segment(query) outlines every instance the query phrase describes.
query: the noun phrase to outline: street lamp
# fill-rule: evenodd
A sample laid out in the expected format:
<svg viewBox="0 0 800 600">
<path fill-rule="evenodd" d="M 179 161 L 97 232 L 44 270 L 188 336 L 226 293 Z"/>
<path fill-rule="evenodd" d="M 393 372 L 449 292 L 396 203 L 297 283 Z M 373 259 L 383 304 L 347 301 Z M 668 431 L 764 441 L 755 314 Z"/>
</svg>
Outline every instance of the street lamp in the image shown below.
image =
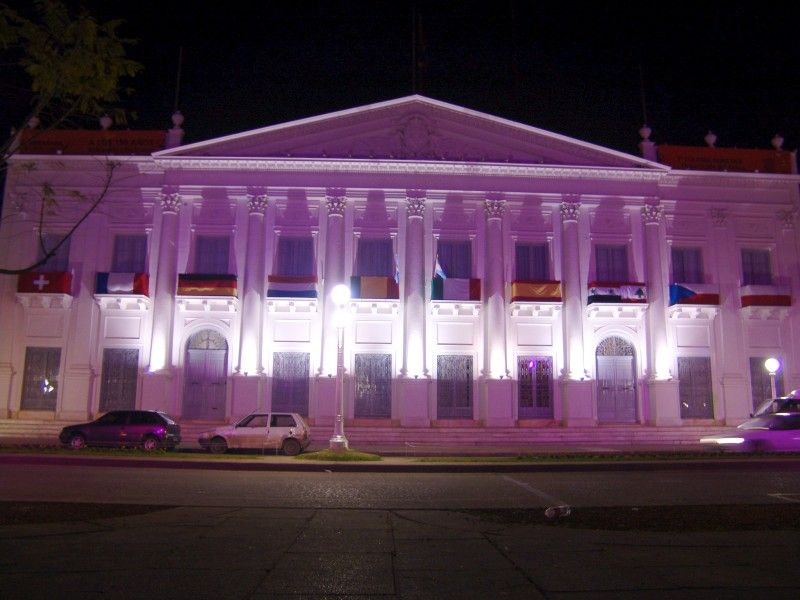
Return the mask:
<svg viewBox="0 0 800 600">
<path fill-rule="evenodd" d="M 771 398 L 777 398 L 776 383 L 776 374 L 779 370 L 781 365 L 779 361 L 775 357 L 770 357 L 765 360 L 764 365 L 769 374 L 770 378 L 771 394 Z"/>
<path fill-rule="evenodd" d="M 329 450 L 334 451 L 348 451 L 348 441 L 344 433 L 344 330 L 347 320 L 347 312 L 346 305 L 350 298 L 350 288 L 344 284 L 338 284 L 331 291 L 330 297 L 335 307 L 333 322 L 337 332 L 337 367 L 336 390 L 337 413 L 335 419 L 333 434 L 329 442 Z"/>
</svg>

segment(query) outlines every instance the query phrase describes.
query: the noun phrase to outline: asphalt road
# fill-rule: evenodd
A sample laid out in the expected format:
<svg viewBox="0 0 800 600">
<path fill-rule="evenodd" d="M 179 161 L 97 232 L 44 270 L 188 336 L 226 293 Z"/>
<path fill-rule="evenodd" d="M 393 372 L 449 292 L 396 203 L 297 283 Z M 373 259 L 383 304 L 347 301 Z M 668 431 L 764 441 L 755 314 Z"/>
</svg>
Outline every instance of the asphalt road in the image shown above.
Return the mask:
<svg viewBox="0 0 800 600">
<path fill-rule="evenodd" d="M 766 464 L 756 469 L 735 470 L 730 468 L 678 469 L 651 471 L 589 471 L 553 473 L 362 473 L 328 472 L 272 472 L 52 465 L 26 465 L 0 464 L 0 500 L 154 504 L 207 507 L 411 509 L 506 508 L 531 508 L 565 504 L 573 506 L 622 506 L 752 504 L 800 502 L 800 470 Z"/>
</svg>

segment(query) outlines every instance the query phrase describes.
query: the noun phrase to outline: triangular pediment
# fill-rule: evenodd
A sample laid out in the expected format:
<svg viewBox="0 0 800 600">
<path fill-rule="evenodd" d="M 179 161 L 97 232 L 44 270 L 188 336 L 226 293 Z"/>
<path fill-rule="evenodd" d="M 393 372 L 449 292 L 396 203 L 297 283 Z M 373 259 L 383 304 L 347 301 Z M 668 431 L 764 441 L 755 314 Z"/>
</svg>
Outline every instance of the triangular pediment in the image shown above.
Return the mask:
<svg viewBox="0 0 800 600">
<path fill-rule="evenodd" d="M 630 167 L 665 168 L 639 157 L 612 150 L 554 133 L 418 95 L 393 100 L 285 123 L 187 145 L 156 153 L 158 157 L 290 158 L 369 159 L 530 164 L 626 168 Z"/>
</svg>

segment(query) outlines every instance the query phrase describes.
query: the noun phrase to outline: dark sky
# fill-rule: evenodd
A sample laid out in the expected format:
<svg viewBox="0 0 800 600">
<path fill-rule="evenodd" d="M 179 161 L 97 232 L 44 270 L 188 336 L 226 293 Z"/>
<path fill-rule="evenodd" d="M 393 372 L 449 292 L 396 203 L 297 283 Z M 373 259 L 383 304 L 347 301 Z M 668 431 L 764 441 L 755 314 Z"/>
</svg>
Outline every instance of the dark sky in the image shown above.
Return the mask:
<svg viewBox="0 0 800 600">
<path fill-rule="evenodd" d="M 717 146 L 768 147 L 773 133 L 782 132 L 788 149 L 796 149 L 800 132 L 800 83 L 797 78 L 800 55 L 795 19 L 775 2 L 659 3 L 649 8 L 628 2 L 569 3 L 501 0 L 490 2 L 402 2 L 359 1 L 223 2 L 132 0 L 128 2 L 94 0 L 83 3 L 103 18 L 125 18 L 122 34 L 140 40 L 130 54 L 144 64 L 145 71 L 130 83 L 136 92 L 124 103 L 139 114 L 135 128 L 167 128 L 173 108 L 179 47 L 184 47 L 179 106 L 185 116 L 186 142 L 190 142 L 412 94 L 412 5 L 423 23 L 418 54 L 423 64 L 417 83 L 418 93 L 623 151 L 637 153 L 638 129 L 643 121 L 642 88 L 646 99 L 647 120 L 656 143 L 699 144 L 709 128 L 718 135 Z"/>
</svg>

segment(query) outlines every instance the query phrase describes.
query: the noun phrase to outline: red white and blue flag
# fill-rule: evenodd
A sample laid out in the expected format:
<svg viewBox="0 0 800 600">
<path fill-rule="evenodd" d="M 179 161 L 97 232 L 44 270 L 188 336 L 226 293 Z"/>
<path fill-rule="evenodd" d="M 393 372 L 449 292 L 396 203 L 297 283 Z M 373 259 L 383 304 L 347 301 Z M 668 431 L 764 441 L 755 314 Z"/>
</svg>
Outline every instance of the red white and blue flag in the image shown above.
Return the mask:
<svg viewBox="0 0 800 600">
<path fill-rule="evenodd" d="M 98 272 L 96 276 L 96 281 L 95 294 L 129 294 L 148 295 L 149 287 L 149 278 L 147 273 L 114 273 Z"/>
</svg>

